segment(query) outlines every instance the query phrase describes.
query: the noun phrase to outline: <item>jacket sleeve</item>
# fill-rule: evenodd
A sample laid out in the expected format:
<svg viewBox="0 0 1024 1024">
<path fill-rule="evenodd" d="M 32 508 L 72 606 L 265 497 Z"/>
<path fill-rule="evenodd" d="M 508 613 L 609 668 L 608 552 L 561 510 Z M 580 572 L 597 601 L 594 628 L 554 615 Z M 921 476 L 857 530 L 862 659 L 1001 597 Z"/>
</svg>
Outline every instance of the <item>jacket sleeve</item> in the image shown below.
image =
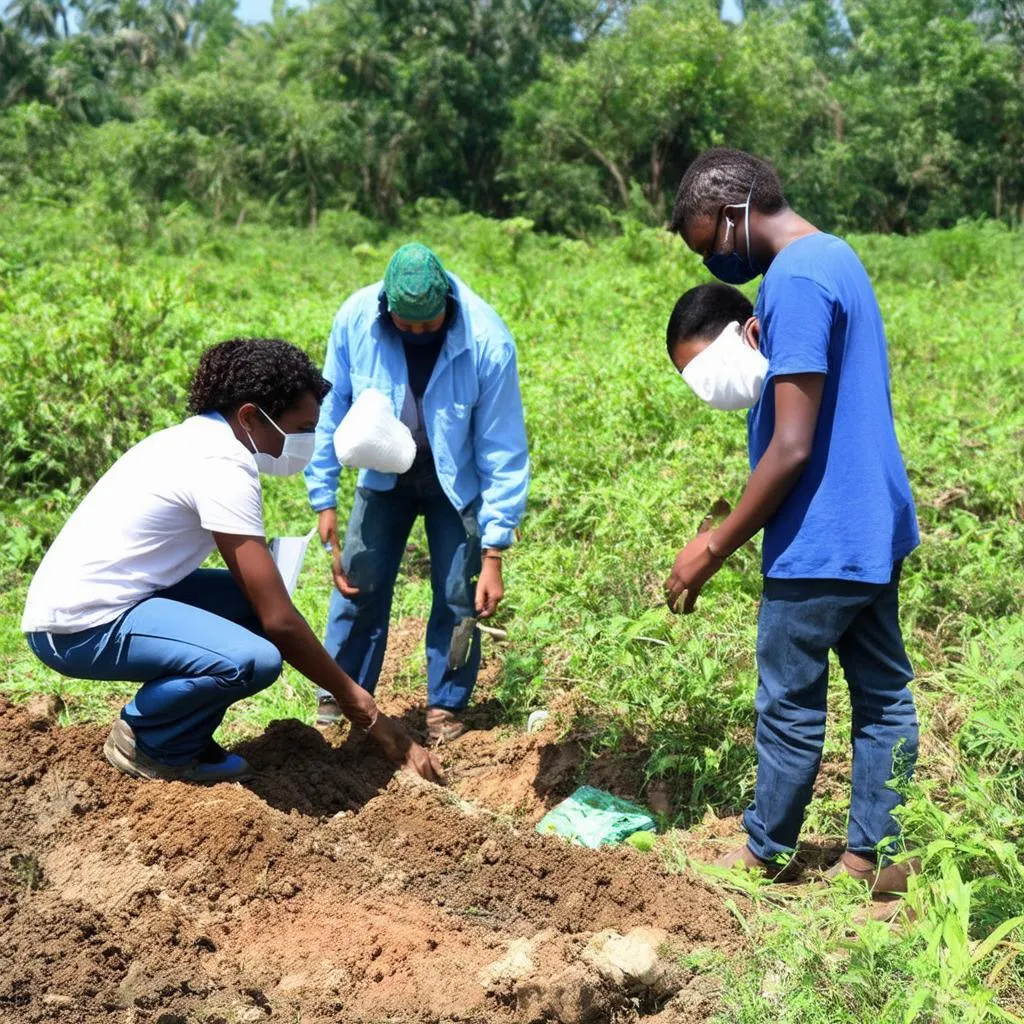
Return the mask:
<svg viewBox="0 0 1024 1024">
<path fill-rule="evenodd" d="M 341 467 L 335 452 L 333 440 L 335 431 L 351 406 L 352 394 L 348 354 L 348 319 L 341 310 L 336 318 L 329 337 L 323 375 L 333 385 L 321 405 L 315 436 L 314 454 L 304 473 L 311 506 L 316 512 L 336 507 L 338 483 Z"/>
<path fill-rule="evenodd" d="M 474 447 L 476 467 L 481 481 L 481 505 L 478 516 L 481 533 L 481 543 L 484 548 L 507 548 L 513 543 L 515 528 L 519 525 L 525 510 L 529 480 L 529 460 L 515 349 L 509 338 L 509 344 L 481 375 L 479 397 L 474 412 Z"/>
</svg>

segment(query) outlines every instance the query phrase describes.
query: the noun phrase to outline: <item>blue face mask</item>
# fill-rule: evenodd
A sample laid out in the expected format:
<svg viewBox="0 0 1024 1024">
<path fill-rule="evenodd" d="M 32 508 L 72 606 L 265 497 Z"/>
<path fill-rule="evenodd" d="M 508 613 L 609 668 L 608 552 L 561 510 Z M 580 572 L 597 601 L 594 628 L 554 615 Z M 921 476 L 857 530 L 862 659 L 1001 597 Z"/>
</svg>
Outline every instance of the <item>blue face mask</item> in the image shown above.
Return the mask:
<svg viewBox="0 0 1024 1024">
<path fill-rule="evenodd" d="M 736 250 L 730 253 L 714 253 L 704 259 L 704 265 L 717 279 L 725 283 L 735 285 L 743 285 L 758 276 L 759 272 L 750 265 L 748 259 L 743 258 Z"/>
<path fill-rule="evenodd" d="M 750 202 L 753 186 L 753 182 L 746 201 L 741 204 L 731 204 L 725 208 L 743 208 L 745 212 L 745 224 L 746 256 L 741 256 L 735 244 L 735 223 L 732 218 L 726 217 L 728 228 L 726 237 L 733 236 L 733 250 L 728 253 L 713 253 L 704 258 L 704 265 L 716 278 L 725 283 L 735 285 L 745 284 L 763 272 L 752 261 L 750 253 L 750 237 L 749 218 Z"/>
</svg>

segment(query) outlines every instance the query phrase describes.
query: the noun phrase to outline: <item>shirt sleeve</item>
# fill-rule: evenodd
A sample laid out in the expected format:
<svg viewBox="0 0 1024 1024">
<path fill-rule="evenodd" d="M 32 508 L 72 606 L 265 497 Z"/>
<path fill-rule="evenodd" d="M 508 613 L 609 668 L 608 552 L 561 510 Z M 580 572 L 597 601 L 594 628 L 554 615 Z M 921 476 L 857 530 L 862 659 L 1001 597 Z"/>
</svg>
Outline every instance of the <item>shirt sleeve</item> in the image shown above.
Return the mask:
<svg viewBox="0 0 1024 1024">
<path fill-rule="evenodd" d="M 769 371 L 774 376 L 807 373 L 826 374 L 836 301 L 819 282 L 806 277 L 794 276 L 784 280 L 778 291 L 766 304 L 764 330 L 769 343 Z"/>
<path fill-rule="evenodd" d="M 311 507 L 317 512 L 336 507 L 338 485 L 341 467 L 334 448 L 334 433 L 351 406 L 352 393 L 348 352 L 348 316 L 344 307 L 336 318 L 329 337 L 323 375 L 333 385 L 321 405 L 315 436 L 314 454 L 304 473 Z"/>
<path fill-rule="evenodd" d="M 474 412 L 474 444 L 476 465 L 481 481 L 481 505 L 478 516 L 481 532 L 481 543 L 484 548 L 507 548 L 513 543 L 515 530 L 525 511 L 529 479 L 529 460 L 515 349 L 510 340 L 500 358 L 490 364 L 482 374 L 480 394 Z"/>
<path fill-rule="evenodd" d="M 262 508 L 262 495 L 258 469 L 235 459 L 216 457 L 201 459 L 194 481 L 194 502 L 202 527 L 208 531 L 236 535 L 265 537 Z"/>
</svg>

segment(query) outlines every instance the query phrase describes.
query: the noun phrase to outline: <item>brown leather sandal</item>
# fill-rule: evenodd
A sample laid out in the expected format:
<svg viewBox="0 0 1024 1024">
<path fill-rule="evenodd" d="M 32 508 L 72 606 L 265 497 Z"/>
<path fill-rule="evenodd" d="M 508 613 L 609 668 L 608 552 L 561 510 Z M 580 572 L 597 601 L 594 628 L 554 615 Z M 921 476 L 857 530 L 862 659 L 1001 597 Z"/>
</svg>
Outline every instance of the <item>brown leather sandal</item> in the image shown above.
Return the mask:
<svg viewBox="0 0 1024 1024">
<path fill-rule="evenodd" d="M 920 859 L 914 858 L 898 863 L 889 863 L 882 866 L 871 863 L 868 858 L 846 851 L 839 860 L 825 875 L 828 880 L 833 881 L 841 875 L 846 875 L 870 886 L 872 895 L 893 894 L 902 894 L 907 892 L 909 875 L 920 873 Z"/>
<path fill-rule="evenodd" d="M 457 716 L 455 712 L 444 708 L 435 707 L 426 709 L 426 724 L 429 743 L 443 743 L 450 742 L 462 735 L 466 730 L 466 726 Z"/>
<path fill-rule="evenodd" d="M 713 864 L 717 867 L 730 870 L 757 871 L 761 872 L 767 880 L 778 882 L 785 882 L 790 881 L 798 875 L 800 870 L 795 857 L 791 857 L 789 861 L 781 865 L 763 860 L 752 852 L 748 846 L 745 844 L 719 857 Z"/>
</svg>

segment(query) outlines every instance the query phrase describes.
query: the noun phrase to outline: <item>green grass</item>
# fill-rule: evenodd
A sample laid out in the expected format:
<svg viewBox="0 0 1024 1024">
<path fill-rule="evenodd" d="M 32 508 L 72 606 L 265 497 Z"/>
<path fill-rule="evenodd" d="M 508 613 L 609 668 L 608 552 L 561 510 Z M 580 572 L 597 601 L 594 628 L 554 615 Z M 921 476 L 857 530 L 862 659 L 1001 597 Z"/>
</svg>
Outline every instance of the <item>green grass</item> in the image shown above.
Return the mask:
<svg viewBox="0 0 1024 1024">
<path fill-rule="evenodd" d="M 18 696 L 48 689 L 66 698 L 68 720 L 102 718 L 131 688 L 63 680 L 35 663 L 16 628 L 31 568 L 83 491 L 126 445 L 181 416 L 188 373 L 203 345 L 239 334 L 279 334 L 321 356 L 333 312 L 349 292 L 380 275 L 392 246 L 414 235 L 434 245 L 448 263 L 499 309 L 517 336 L 535 478 L 522 541 L 507 560 L 507 600 L 500 617 L 510 633 L 498 693 L 510 725 L 566 688 L 574 691 L 578 728 L 595 756 L 643 743 L 648 775 L 671 781 L 678 827 L 740 810 L 751 794 L 755 616 L 760 584 L 756 546 L 741 551 L 705 590 L 694 616 L 676 619 L 663 608 L 659 589 L 676 552 L 717 497 L 735 500 L 747 474 L 743 417 L 702 408 L 670 369 L 661 338 L 677 294 L 704 277 L 698 262 L 664 234 L 640 229 L 598 245 L 535 237 L 521 223 L 430 217 L 384 244 L 349 247 L 324 232 L 216 231 L 184 212 L 169 218 L 156 236 L 125 245 L 123 231 L 87 210 L 0 206 L 0 614 L 0 686 Z M 1014 920 L 1024 909 L 1024 404 L 1024 237 L 981 224 L 911 239 L 852 238 L 873 276 L 889 330 L 895 415 L 920 513 L 923 543 L 904 568 L 903 613 L 923 725 L 921 765 L 904 813 L 908 842 L 924 851 L 925 871 L 910 899 L 920 916 L 909 930 L 849 926 L 864 897 L 850 886 L 792 896 L 755 886 L 755 911 L 743 917 L 755 950 L 748 958 L 691 965 L 724 978 L 722 1022 L 904 1022 L 1005 1020 L 1024 1015 L 1024 930 Z M 284 716 L 313 719 L 312 686 L 289 670 L 278 685 L 234 711 L 225 728 L 235 736 Z M 301 480 L 266 481 L 270 532 L 296 535 L 312 525 Z M 323 622 L 330 585 L 326 563 L 314 547 L 296 601 L 318 630 Z M 836 671 L 826 758 L 846 758 L 850 703 Z M 819 833 L 843 835 L 847 797 L 833 794 L 813 802 L 807 823 Z M 398 586 L 395 615 L 426 615 L 428 582 L 415 575 Z M 416 685 L 415 661 L 402 675 L 402 687 Z"/>
</svg>

